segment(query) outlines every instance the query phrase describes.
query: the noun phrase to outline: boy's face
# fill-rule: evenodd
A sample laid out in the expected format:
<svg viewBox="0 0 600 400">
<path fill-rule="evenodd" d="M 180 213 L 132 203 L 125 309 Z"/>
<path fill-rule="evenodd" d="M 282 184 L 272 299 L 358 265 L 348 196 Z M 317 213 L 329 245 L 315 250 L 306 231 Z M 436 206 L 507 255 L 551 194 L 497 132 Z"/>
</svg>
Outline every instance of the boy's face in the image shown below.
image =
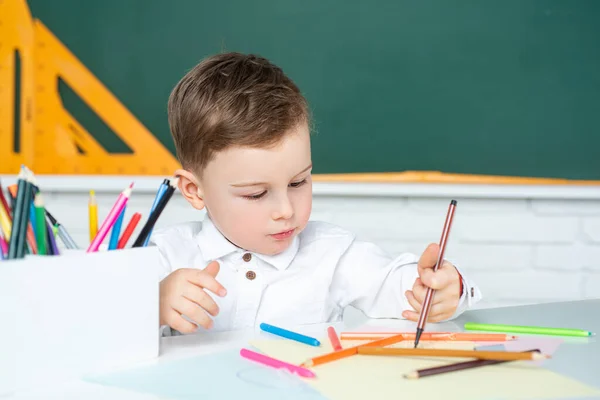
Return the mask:
<svg viewBox="0 0 600 400">
<path fill-rule="evenodd" d="M 199 202 L 188 199 L 196 208 L 206 207 L 215 225 L 234 244 L 247 250 L 268 255 L 278 254 L 286 249 L 297 235 L 305 228 L 311 212 L 312 202 L 311 158 L 309 130 L 307 124 L 302 124 L 287 133 L 279 144 L 270 148 L 261 148 L 235 147 L 219 152 L 203 171 L 202 179 L 197 182 Z"/>
</svg>

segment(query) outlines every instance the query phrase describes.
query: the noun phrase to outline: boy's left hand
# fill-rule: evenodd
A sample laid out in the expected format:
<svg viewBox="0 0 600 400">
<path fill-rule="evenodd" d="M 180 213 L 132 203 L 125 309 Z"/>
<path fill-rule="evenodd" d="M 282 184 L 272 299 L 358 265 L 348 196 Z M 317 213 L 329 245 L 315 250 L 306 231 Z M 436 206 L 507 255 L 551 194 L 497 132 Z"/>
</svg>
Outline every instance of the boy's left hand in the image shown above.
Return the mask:
<svg viewBox="0 0 600 400">
<path fill-rule="evenodd" d="M 433 269 L 437 260 L 439 249 L 439 244 L 430 244 L 423 253 L 418 263 L 418 270 L 419 276 L 414 283 L 413 288 L 405 293 L 409 303 L 417 311 L 404 311 L 402 315 L 406 319 L 414 321 L 418 321 L 419 317 L 426 294 L 429 287 L 435 290 L 433 298 L 433 302 L 428 315 L 428 322 L 438 322 L 450 318 L 455 312 L 459 303 L 460 295 L 460 276 L 456 268 L 450 263 L 445 260 L 435 273 Z"/>
</svg>

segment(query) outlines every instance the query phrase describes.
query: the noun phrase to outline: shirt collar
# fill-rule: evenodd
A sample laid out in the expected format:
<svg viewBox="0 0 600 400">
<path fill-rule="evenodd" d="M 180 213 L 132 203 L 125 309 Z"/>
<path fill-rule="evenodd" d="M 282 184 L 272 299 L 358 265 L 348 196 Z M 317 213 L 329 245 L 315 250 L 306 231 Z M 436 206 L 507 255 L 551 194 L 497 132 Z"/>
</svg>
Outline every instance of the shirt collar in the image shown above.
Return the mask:
<svg viewBox="0 0 600 400">
<path fill-rule="evenodd" d="M 217 228 L 207 213 L 203 221 L 201 230 L 196 237 L 196 241 L 206 261 L 207 260 L 216 260 L 220 258 L 236 252 L 244 252 L 245 250 L 238 247 L 229 241 Z M 265 255 L 258 253 L 252 253 L 265 262 L 280 270 L 284 270 L 288 268 L 298 252 L 299 248 L 299 239 L 297 235 L 290 246 L 281 253 L 274 255 Z"/>
</svg>

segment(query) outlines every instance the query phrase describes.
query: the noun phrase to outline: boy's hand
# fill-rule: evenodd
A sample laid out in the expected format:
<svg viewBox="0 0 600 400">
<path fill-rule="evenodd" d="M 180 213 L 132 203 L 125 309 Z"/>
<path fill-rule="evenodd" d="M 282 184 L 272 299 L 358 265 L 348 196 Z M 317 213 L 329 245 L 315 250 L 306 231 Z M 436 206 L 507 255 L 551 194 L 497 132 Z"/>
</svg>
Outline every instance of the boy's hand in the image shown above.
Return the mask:
<svg viewBox="0 0 600 400">
<path fill-rule="evenodd" d="M 173 272 L 160 282 L 160 325 L 167 325 L 176 330 L 183 333 L 190 333 L 195 331 L 198 327 L 183 318 L 182 314 L 194 321 L 199 325 L 209 329 L 213 326 L 213 321 L 207 314 L 214 316 L 218 315 L 219 309 L 216 303 L 204 290 L 208 290 L 222 297 L 226 296 L 226 290 L 215 278 L 220 268 L 217 262 L 213 261 L 204 270 L 194 269 L 180 269 Z"/>
<path fill-rule="evenodd" d="M 412 291 L 407 291 L 405 294 L 410 304 L 416 311 L 403 311 L 403 317 L 409 320 L 418 321 L 419 317 L 426 294 L 429 287 L 435 290 L 432 303 L 428 317 L 428 322 L 438 322 L 450 318 L 456 310 L 461 295 L 460 290 L 460 277 L 458 272 L 454 266 L 445 260 L 435 273 L 433 269 L 437 260 L 439 249 L 439 244 L 430 244 L 423 253 L 418 263 L 418 270 L 419 276 L 414 283 Z"/>
</svg>

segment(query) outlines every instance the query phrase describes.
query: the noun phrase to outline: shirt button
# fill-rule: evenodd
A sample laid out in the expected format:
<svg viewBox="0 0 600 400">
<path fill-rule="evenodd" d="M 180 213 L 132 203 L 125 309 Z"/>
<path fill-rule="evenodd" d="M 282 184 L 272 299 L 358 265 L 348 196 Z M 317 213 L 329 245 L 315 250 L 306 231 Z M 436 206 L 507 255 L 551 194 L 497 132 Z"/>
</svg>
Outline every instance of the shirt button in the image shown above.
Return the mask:
<svg viewBox="0 0 600 400">
<path fill-rule="evenodd" d="M 256 277 L 256 273 L 253 271 L 247 271 L 246 274 L 246 278 L 249 280 L 254 280 Z"/>
<path fill-rule="evenodd" d="M 244 261 L 247 262 L 251 261 L 252 257 L 253 256 L 249 253 L 245 253 L 242 258 L 243 258 Z"/>
</svg>

